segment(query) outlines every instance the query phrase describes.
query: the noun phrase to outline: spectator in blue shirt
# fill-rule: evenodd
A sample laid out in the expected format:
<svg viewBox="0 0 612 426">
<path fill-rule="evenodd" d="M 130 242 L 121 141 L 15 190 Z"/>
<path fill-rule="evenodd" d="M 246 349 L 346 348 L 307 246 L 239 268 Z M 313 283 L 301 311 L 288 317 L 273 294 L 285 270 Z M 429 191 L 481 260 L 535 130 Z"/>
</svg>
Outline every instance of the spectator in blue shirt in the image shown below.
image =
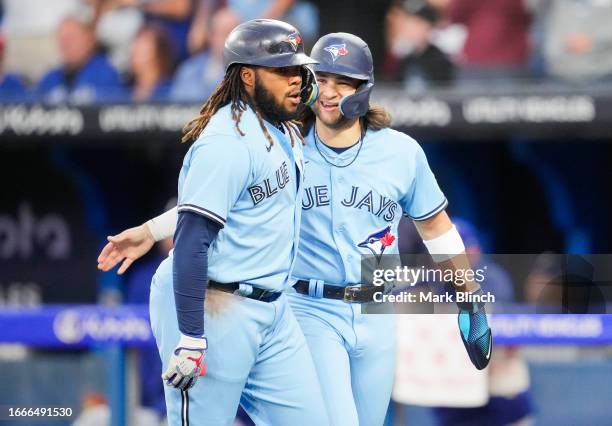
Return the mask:
<svg viewBox="0 0 612 426">
<path fill-rule="evenodd" d="M 134 83 L 131 95 L 131 99 L 136 102 L 159 101 L 164 101 L 168 98 L 172 84 L 171 78 L 174 67 L 174 54 L 171 41 L 164 28 L 150 23 L 140 30 L 133 44 L 130 62 L 131 69 L 134 79 Z"/>
<path fill-rule="evenodd" d="M 27 96 L 27 92 L 25 87 L 18 76 L 14 74 L 9 73 L 5 74 L 0 72 L 0 102 L 18 102 L 26 100 Z"/>
<path fill-rule="evenodd" d="M 58 45 L 62 61 L 62 65 L 46 74 L 39 83 L 36 89 L 36 95 L 39 100 L 51 103 L 71 102 L 77 104 L 84 104 L 96 102 L 111 102 L 121 100 L 125 95 L 125 89 L 116 70 L 112 67 L 105 56 L 97 51 L 97 46 L 93 29 L 89 24 L 78 17 L 72 16 L 65 19 L 60 25 L 57 35 Z"/>
<path fill-rule="evenodd" d="M 181 102 L 198 102 L 203 103 L 213 92 L 223 77 L 224 73 L 223 60 L 223 50 L 225 38 L 239 22 L 237 16 L 228 8 L 218 10 L 213 16 L 209 42 L 209 48 L 185 61 L 178 69 L 171 91 L 171 100 Z"/>
</svg>

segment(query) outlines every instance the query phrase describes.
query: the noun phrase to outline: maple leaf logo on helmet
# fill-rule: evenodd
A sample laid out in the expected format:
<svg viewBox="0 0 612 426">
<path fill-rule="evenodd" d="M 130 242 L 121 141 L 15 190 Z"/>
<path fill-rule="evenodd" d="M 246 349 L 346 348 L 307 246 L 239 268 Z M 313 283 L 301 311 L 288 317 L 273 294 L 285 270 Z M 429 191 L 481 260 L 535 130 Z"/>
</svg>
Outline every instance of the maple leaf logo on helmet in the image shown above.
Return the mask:
<svg viewBox="0 0 612 426">
<path fill-rule="evenodd" d="M 345 43 L 340 43 L 342 44 L 333 44 L 324 48 L 324 50 L 330 53 L 332 57 L 333 62 L 335 62 L 336 61 L 338 57 L 347 55 L 349 52 L 347 48 Z"/>
</svg>

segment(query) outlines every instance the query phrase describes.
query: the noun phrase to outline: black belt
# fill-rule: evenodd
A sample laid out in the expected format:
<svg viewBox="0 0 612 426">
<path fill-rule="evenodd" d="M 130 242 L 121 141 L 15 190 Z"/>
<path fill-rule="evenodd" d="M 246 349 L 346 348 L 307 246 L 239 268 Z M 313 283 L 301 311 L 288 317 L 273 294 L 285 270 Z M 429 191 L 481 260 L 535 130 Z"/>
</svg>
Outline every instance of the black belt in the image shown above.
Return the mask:
<svg viewBox="0 0 612 426">
<path fill-rule="evenodd" d="M 281 292 L 275 292 L 252 286 L 251 285 L 252 291 L 249 295 L 238 292 L 239 288 L 239 283 L 221 283 L 214 281 L 210 280 L 208 284 L 208 288 L 209 288 L 229 293 L 256 300 L 266 302 L 272 302 L 276 300 L 281 294 Z"/>
<path fill-rule="evenodd" d="M 374 301 L 373 297 L 375 293 L 379 293 L 385 290 L 381 287 L 373 286 L 365 286 L 349 285 L 345 287 L 326 284 L 324 284 L 322 297 L 326 298 L 340 300 L 349 303 L 366 303 Z M 309 295 L 310 283 L 311 282 L 300 280 L 294 286 L 297 292 L 305 295 Z"/>
</svg>

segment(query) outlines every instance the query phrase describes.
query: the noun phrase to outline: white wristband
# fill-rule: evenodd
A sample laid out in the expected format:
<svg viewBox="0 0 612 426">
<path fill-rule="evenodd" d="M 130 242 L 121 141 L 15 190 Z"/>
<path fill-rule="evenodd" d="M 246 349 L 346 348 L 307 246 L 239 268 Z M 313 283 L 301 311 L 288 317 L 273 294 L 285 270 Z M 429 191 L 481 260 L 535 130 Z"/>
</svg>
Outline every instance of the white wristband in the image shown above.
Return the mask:
<svg viewBox="0 0 612 426">
<path fill-rule="evenodd" d="M 186 348 L 190 349 L 207 350 L 207 338 L 197 338 L 181 334 L 180 341 L 179 339 L 178 347 Z"/>
<path fill-rule="evenodd" d="M 454 224 L 451 229 L 445 233 L 431 240 L 423 241 L 424 244 L 435 262 L 442 262 L 464 252 L 465 248 L 464 244 Z"/>
<path fill-rule="evenodd" d="M 173 236 L 176 229 L 178 217 L 177 207 L 175 207 L 162 214 L 146 222 L 146 224 L 150 231 L 155 241 L 157 242 Z"/>
</svg>

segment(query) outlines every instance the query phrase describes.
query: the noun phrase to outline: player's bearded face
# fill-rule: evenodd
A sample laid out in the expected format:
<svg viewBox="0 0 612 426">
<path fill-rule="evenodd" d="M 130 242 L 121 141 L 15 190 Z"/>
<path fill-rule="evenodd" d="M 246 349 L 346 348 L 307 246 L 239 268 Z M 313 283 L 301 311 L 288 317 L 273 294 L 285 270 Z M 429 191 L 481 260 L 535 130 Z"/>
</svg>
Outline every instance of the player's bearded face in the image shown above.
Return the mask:
<svg viewBox="0 0 612 426">
<path fill-rule="evenodd" d="M 255 104 L 262 114 L 268 121 L 275 122 L 287 121 L 296 118 L 298 106 L 300 102 L 299 94 L 301 85 L 301 74 L 298 67 L 286 67 L 288 68 L 268 69 L 258 69 L 255 75 L 254 88 L 253 96 Z"/>
</svg>

